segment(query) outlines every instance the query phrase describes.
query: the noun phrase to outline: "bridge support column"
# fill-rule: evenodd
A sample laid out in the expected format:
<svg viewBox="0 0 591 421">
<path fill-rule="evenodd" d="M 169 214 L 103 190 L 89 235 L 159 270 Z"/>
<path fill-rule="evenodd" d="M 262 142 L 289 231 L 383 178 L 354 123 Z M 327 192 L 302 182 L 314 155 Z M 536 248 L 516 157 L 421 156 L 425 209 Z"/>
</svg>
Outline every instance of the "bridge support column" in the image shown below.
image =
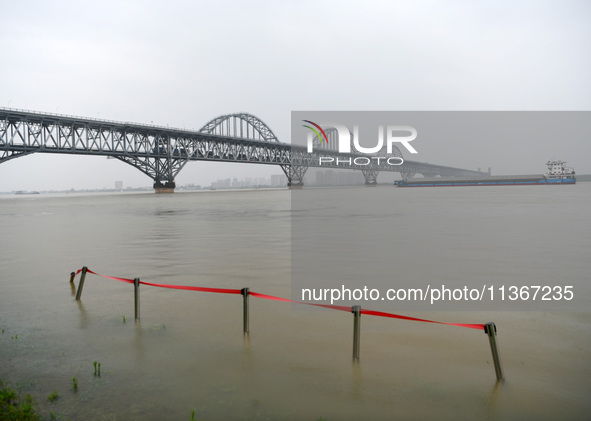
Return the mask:
<svg viewBox="0 0 591 421">
<path fill-rule="evenodd" d="M 286 176 L 288 181 L 287 185 L 289 189 L 302 189 L 304 185 L 303 180 L 305 174 L 309 166 L 290 164 L 292 165 L 281 165 L 281 167 L 284 172 Z"/>
<path fill-rule="evenodd" d="M 377 178 L 379 174 L 379 171 L 375 169 L 370 168 L 368 169 L 363 169 L 362 172 L 365 178 L 365 186 L 368 187 L 375 187 L 377 184 Z"/>
<path fill-rule="evenodd" d="M 174 193 L 174 190 L 176 186 L 174 182 L 168 181 L 164 183 L 160 182 L 161 181 L 156 181 L 153 186 L 154 187 L 155 193 L 159 194 L 162 193 Z"/>
</svg>

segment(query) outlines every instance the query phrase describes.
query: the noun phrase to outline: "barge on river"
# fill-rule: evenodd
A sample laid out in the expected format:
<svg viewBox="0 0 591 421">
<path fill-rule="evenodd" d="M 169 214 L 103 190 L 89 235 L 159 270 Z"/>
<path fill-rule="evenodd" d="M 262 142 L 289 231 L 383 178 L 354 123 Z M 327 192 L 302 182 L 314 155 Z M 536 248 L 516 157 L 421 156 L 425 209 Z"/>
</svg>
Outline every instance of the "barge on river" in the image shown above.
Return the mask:
<svg viewBox="0 0 591 421">
<path fill-rule="evenodd" d="M 566 161 L 552 160 L 547 162 L 548 170 L 547 174 L 493 176 L 473 177 L 442 177 L 407 179 L 394 182 L 399 187 L 434 187 L 457 186 L 494 186 L 517 185 L 551 185 L 576 184 L 575 170 L 565 167 Z"/>
</svg>

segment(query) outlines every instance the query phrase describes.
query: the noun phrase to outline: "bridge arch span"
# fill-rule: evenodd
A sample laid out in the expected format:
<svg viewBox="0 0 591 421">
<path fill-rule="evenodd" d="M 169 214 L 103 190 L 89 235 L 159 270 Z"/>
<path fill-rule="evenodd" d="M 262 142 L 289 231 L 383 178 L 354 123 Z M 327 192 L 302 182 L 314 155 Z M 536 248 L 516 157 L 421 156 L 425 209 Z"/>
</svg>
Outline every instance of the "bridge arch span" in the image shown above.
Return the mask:
<svg viewBox="0 0 591 421">
<path fill-rule="evenodd" d="M 235 113 L 220 116 L 213 119 L 203 126 L 198 132 L 204 133 L 252 140 L 280 143 L 277 137 L 267 124 L 257 117 L 248 113 Z"/>
<path fill-rule="evenodd" d="M 316 136 L 313 137 L 313 146 L 314 150 L 338 151 L 339 147 L 339 135 L 337 129 L 330 127 L 325 129 L 326 137 L 326 142 Z M 352 138 L 352 134 L 350 133 L 350 144 L 353 145 Z"/>
</svg>

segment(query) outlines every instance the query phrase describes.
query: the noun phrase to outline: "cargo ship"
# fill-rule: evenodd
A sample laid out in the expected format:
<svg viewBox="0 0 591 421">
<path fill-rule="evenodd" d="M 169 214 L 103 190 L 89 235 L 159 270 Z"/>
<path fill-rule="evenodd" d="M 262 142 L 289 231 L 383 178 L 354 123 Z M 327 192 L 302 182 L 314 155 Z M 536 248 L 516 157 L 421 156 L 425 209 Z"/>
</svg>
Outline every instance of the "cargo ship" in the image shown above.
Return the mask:
<svg viewBox="0 0 591 421">
<path fill-rule="evenodd" d="M 406 179 L 394 182 L 399 187 L 434 187 L 457 186 L 494 186 L 517 185 L 551 185 L 576 184 L 575 170 L 565 167 L 566 161 L 552 160 L 547 162 L 548 170 L 547 174 L 521 175 L 491 176 L 473 177 L 438 177 L 428 178 Z"/>
</svg>

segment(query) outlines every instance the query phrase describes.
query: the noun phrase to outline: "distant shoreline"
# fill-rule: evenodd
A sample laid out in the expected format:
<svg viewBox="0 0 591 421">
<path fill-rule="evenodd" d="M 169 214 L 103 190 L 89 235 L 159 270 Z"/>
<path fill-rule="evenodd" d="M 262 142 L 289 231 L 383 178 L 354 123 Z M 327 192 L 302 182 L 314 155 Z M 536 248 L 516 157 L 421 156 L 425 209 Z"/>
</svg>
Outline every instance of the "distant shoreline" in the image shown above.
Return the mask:
<svg viewBox="0 0 591 421">
<path fill-rule="evenodd" d="M 26 195 L 49 194 L 65 194 L 96 193 L 127 193 L 150 192 L 154 191 L 153 187 L 137 187 L 139 188 L 113 189 L 109 189 L 105 188 L 101 189 L 80 189 L 58 190 L 29 191 L 25 190 L 10 191 L 0 192 L 0 195 Z M 287 188 L 287 186 L 282 187 L 276 186 L 264 186 L 241 188 L 222 188 L 218 187 L 212 190 L 208 187 L 197 188 L 190 186 L 180 186 L 174 192 L 199 191 L 225 190 L 230 191 L 245 190 L 278 189 Z M 581 175 L 576 175 L 576 182 L 591 182 L 591 174 L 585 174 Z M 314 185 L 310 185 L 310 187 L 319 187 Z"/>
<path fill-rule="evenodd" d="M 111 194 L 142 193 L 154 193 L 153 187 L 147 187 L 143 188 L 129 188 L 120 190 L 118 189 L 80 189 L 60 190 L 38 191 L 25 191 L 21 190 L 17 191 L 0 192 L 0 195 L 5 196 L 18 196 L 55 195 L 84 194 Z M 185 188 L 181 187 L 175 189 L 175 193 L 194 192 L 236 191 L 246 191 L 269 190 L 287 190 L 287 186 L 283 187 L 271 186 L 262 186 L 260 187 L 230 188 L 219 188 L 215 189 L 205 188 L 198 189 L 192 188 Z"/>
</svg>

